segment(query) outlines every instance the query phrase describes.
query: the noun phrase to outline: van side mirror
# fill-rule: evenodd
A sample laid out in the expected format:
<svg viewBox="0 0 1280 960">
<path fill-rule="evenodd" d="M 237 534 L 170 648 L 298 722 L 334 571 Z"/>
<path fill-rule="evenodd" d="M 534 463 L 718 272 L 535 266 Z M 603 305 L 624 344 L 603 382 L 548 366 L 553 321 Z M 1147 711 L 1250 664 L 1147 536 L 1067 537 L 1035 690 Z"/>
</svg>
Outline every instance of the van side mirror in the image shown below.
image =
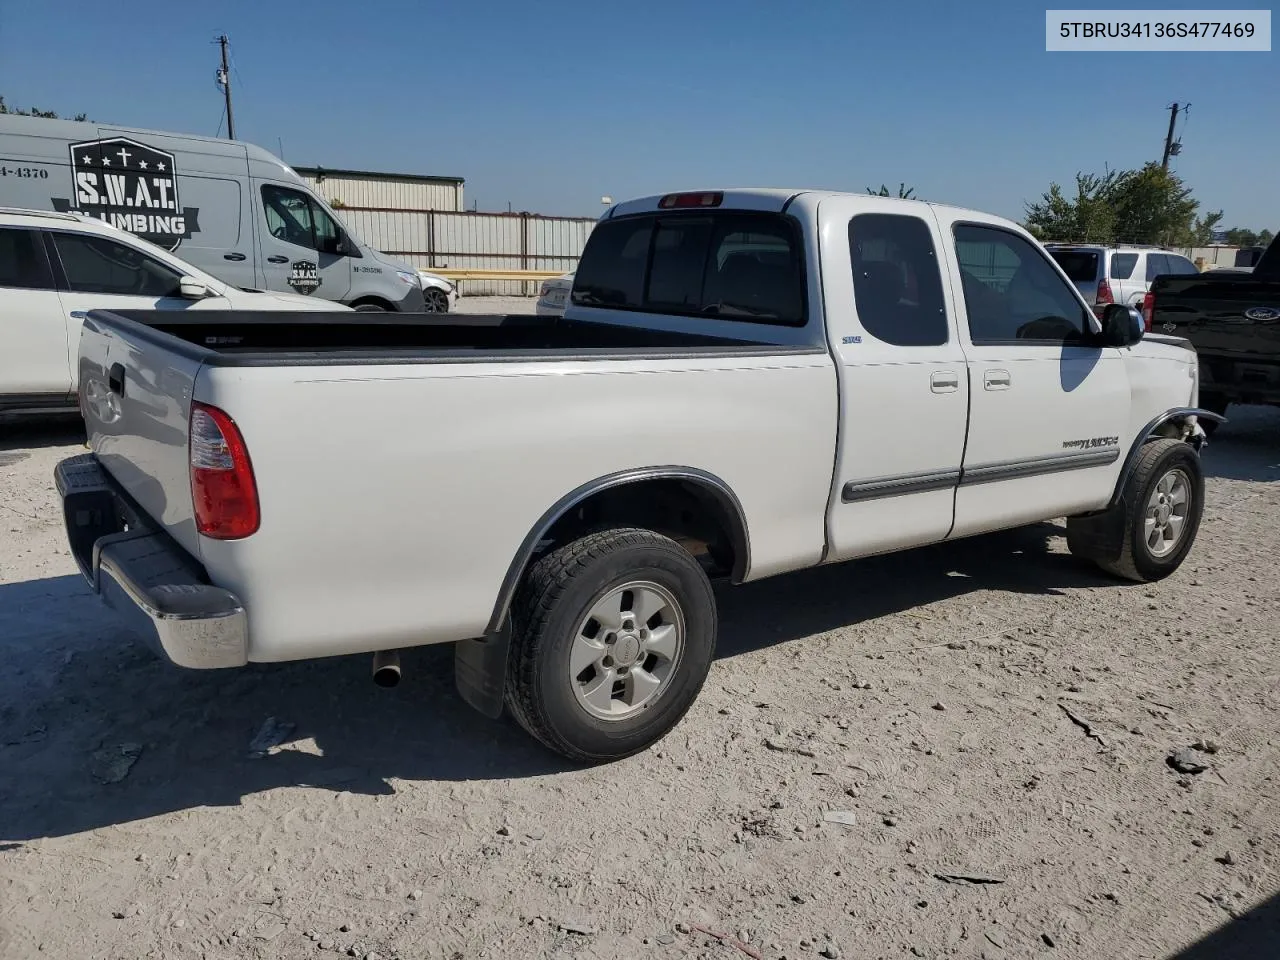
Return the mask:
<svg viewBox="0 0 1280 960">
<path fill-rule="evenodd" d="M 1101 319 L 1102 330 L 1101 337 L 1103 345 L 1113 347 L 1124 347 L 1134 345 L 1142 339 L 1145 331 L 1145 322 L 1140 312 L 1134 307 L 1123 304 L 1111 304 L 1106 309 Z"/>
<path fill-rule="evenodd" d="M 182 298 L 190 300 L 200 300 L 210 296 L 210 290 L 205 283 L 192 277 L 185 276 L 180 279 L 179 293 Z"/>
</svg>

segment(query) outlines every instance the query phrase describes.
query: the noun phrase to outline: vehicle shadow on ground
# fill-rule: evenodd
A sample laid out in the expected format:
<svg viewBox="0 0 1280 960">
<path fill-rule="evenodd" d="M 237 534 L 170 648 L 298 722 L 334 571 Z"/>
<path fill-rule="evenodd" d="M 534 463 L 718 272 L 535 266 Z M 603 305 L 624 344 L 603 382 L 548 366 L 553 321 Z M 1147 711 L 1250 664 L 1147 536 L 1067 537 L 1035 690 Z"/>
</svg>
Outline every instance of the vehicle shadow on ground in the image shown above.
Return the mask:
<svg viewBox="0 0 1280 960">
<path fill-rule="evenodd" d="M 1280 408 L 1253 406 L 1232 406 L 1227 411 L 1228 423 L 1220 427 L 1202 453 L 1206 477 L 1248 481 L 1280 482 Z"/>
<path fill-rule="evenodd" d="M 1235 918 L 1188 948 L 1168 958 L 1168 960 L 1259 960 L 1280 955 L 1280 893 L 1253 909 Z"/>
<path fill-rule="evenodd" d="M 3 452 L 80 444 L 86 441 L 85 426 L 78 414 L 69 414 L 41 418 L 37 420 L 0 420 L 0 467 L 5 465 Z"/>
<path fill-rule="evenodd" d="M 177 670 L 130 641 L 77 577 L 69 576 L 0 586 L 0 656 L 8 666 L 0 691 L 0 842 L 60 836 L 198 807 L 238 805 L 247 795 L 277 788 L 315 788 L 377 795 L 395 793 L 395 781 L 459 781 L 508 779 L 568 771 L 574 766 L 546 751 L 511 722 L 485 721 L 462 703 L 453 686 L 451 648 L 429 647 L 404 652 L 404 682 L 389 692 L 371 684 L 368 656 L 207 672 Z M 723 615 L 719 655 L 725 657 L 879 617 L 978 589 L 1044 594 L 1067 588 L 1115 584 L 1067 555 L 1047 551 L 1045 542 L 1062 528 L 1046 525 L 799 573 L 720 591 Z M 248 745 L 270 717 L 290 725 L 279 751 L 252 760 Z"/>
</svg>

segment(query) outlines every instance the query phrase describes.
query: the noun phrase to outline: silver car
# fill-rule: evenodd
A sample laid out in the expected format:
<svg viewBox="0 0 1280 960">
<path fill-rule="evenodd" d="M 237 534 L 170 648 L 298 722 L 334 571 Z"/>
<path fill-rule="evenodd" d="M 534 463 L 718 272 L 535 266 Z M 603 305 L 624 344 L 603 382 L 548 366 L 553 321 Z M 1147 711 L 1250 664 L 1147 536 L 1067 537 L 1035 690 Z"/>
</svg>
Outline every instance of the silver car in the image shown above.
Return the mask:
<svg viewBox="0 0 1280 960">
<path fill-rule="evenodd" d="M 1195 274 L 1199 272 L 1193 263 L 1184 256 L 1154 246 L 1047 243 L 1046 248 L 1099 316 L 1108 304 L 1119 303 L 1141 308 L 1143 299 L 1154 277 L 1165 274 Z"/>
<path fill-rule="evenodd" d="M 543 282 L 540 288 L 539 295 L 535 308 L 538 315 L 557 316 L 562 316 L 566 310 L 574 279 L 574 273 L 570 273 Z"/>
</svg>

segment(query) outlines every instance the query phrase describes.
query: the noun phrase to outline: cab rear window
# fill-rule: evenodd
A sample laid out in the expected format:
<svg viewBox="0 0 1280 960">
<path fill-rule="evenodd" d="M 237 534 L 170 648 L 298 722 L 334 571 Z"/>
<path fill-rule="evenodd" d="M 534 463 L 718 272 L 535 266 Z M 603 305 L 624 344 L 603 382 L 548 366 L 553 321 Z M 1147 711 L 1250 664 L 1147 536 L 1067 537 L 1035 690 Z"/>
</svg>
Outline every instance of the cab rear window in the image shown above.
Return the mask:
<svg viewBox="0 0 1280 960">
<path fill-rule="evenodd" d="M 576 274 L 572 298 L 575 305 L 666 314 L 700 316 L 779 325 L 803 325 L 805 318 L 802 242 L 794 222 L 779 215 L 693 212 L 686 214 L 651 215 L 601 222 L 592 232 Z"/>
<path fill-rule="evenodd" d="M 1097 280 L 1098 274 L 1099 254 L 1094 251 L 1050 250 L 1050 254 L 1073 282 L 1085 282 Z"/>
</svg>

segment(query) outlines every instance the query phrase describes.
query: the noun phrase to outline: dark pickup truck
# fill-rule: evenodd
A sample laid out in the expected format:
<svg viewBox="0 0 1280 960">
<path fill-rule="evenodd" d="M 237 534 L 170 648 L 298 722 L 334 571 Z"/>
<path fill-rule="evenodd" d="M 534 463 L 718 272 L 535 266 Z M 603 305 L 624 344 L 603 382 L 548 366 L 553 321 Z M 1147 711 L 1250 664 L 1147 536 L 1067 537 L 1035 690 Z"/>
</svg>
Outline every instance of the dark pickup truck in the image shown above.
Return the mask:
<svg viewBox="0 0 1280 960">
<path fill-rule="evenodd" d="M 1193 276 L 1163 275 L 1155 278 L 1144 300 L 1143 313 L 1148 331 L 1183 337 L 1193 343 L 1199 357 L 1199 406 L 1221 414 L 1232 403 L 1280 405 L 1280 242 L 1273 241 L 1252 270 L 1220 269 Z"/>
</svg>

